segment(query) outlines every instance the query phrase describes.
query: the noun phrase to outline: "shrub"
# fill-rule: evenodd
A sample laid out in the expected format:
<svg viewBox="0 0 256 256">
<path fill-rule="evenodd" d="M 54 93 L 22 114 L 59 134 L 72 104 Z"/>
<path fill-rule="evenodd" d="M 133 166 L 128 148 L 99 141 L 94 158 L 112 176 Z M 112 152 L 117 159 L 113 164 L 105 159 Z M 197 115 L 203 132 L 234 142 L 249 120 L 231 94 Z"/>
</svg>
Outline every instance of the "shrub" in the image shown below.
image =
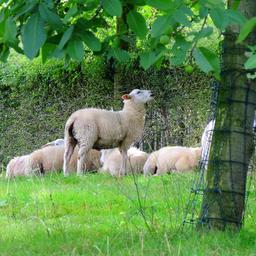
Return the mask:
<svg viewBox="0 0 256 256">
<path fill-rule="evenodd" d="M 71 113 L 80 108 L 89 107 L 111 108 L 118 109 L 121 105 L 121 100 L 114 99 L 114 84 L 107 74 L 108 67 L 103 59 L 88 57 L 82 64 L 70 63 L 67 67 L 63 61 L 52 60 L 43 65 L 38 59 L 31 62 L 19 56 L 13 55 L 8 64 L 2 64 L 0 71 L 0 130 L 3 138 L 0 142 L 0 162 L 6 164 L 8 160 L 14 156 L 28 153 L 44 144 L 48 141 L 63 137 L 65 121 Z M 145 138 L 143 142 L 144 148 L 148 150 L 169 144 L 175 144 L 193 146 L 199 142 L 206 121 L 209 108 L 210 95 L 209 78 L 195 70 L 193 74 L 184 73 L 181 69 L 172 69 L 168 67 L 158 70 L 154 69 L 144 72 L 134 64 L 121 68 L 121 77 L 122 91 L 127 92 L 135 88 L 149 88 L 155 92 L 155 100 L 149 107 Z"/>
</svg>

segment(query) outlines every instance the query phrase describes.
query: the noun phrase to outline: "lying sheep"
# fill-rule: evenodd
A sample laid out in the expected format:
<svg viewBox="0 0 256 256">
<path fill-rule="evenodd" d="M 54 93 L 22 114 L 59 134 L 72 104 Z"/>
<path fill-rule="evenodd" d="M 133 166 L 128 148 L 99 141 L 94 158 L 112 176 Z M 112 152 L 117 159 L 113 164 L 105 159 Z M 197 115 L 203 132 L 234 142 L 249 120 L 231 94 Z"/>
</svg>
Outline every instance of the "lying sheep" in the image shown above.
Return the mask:
<svg viewBox="0 0 256 256">
<path fill-rule="evenodd" d="M 115 149 L 111 149 L 101 150 L 101 156 L 100 160 L 103 165 L 103 166 L 100 170 L 100 171 L 105 172 L 109 172 L 111 175 L 116 176 L 120 173 L 119 172 L 121 165 L 122 160 L 122 156 L 118 148 L 113 148 Z M 148 154 L 134 147 L 132 147 L 128 149 L 127 154 L 128 157 L 127 162 L 126 174 L 131 173 L 142 173 L 143 171 L 143 167 L 148 157 Z"/>
<path fill-rule="evenodd" d="M 50 146 L 44 147 L 38 150 L 36 150 L 30 154 L 25 156 L 17 157 L 11 160 L 7 166 L 6 178 L 7 177 L 19 176 L 23 175 L 25 176 L 31 174 L 35 174 L 48 172 L 56 170 L 61 170 L 63 165 L 64 147 L 63 145 L 61 146 Z M 89 150 L 88 157 L 86 163 L 89 170 L 98 170 L 100 167 L 100 161 L 99 163 L 100 156 L 100 152 L 96 150 Z M 77 167 L 77 162 L 78 148 L 76 147 L 72 156 L 70 163 L 70 171 L 76 171 Z"/>
<path fill-rule="evenodd" d="M 32 171 L 30 163 L 30 155 L 25 155 L 23 156 L 19 156 L 12 159 L 9 162 L 6 169 L 6 177 L 19 176 L 28 175 Z"/>
<path fill-rule="evenodd" d="M 152 153 L 148 158 L 145 164 L 143 169 L 144 175 L 153 174 L 158 175 L 166 173 L 170 171 L 177 172 L 182 172 L 192 170 L 196 167 L 199 161 L 201 153 L 201 148 L 192 148 L 176 146 L 171 147 L 164 147 L 159 150 Z"/>
<path fill-rule="evenodd" d="M 64 146 L 50 146 L 52 147 L 47 147 L 34 151 L 31 155 L 31 159 L 33 170 L 37 167 L 39 167 L 40 172 L 43 173 L 48 171 L 57 170 L 61 170 L 63 166 Z M 87 161 L 88 170 L 96 170 L 100 168 L 100 164 L 99 160 L 100 158 L 100 152 L 97 150 L 92 149 L 88 152 L 88 156 Z M 77 165 L 78 147 L 76 147 L 70 161 L 70 170 L 72 171 L 76 171 L 77 167 Z"/>
<path fill-rule="evenodd" d="M 134 89 L 130 94 L 126 94 L 121 97 L 124 101 L 124 108 L 120 111 L 110 111 L 90 108 L 88 109 L 82 109 L 75 112 L 71 115 L 67 121 L 65 128 L 65 149 L 63 170 L 66 177 L 70 170 L 69 163 L 75 147 L 78 143 L 79 147 L 77 169 L 77 174 L 81 174 L 86 167 L 85 160 L 86 160 L 88 151 L 93 148 L 98 149 L 102 149 L 118 147 L 122 156 L 122 163 L 118 175 L 124 174 L 126 169 L 127 151 L 130 146 L 133 142 L 141 137 L 143 131 L 145 119 L 145 104 L 154 98 L 151 92 L 147 90 Z"/>
</svg>

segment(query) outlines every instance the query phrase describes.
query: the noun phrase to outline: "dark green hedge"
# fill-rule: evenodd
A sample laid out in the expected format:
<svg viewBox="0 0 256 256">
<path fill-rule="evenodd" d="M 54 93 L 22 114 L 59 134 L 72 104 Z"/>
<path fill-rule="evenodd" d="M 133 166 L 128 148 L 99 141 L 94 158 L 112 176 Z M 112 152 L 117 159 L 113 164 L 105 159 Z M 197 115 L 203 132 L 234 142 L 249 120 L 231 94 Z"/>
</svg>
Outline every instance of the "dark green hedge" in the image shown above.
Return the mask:
<svg viewBox="0 0 256 256">
<path fill-rule="evenodd" d="M 65 121 L 72 112 L 82 107 L 118 108 L 121 104 L 121 100 L 113 100 L 114 86 L 108 70 L 108 65 L 100 58 L 92 59 L 88 58 L 82 65 L 72 63 L 67 66 L 61 61 L 51 61 L 43 65 L 37 60 L 30 62 L 14 56 L 8 63 L 1 66 L 0 75 L 0 129 L 1 133 L 0 150 L 0 162 L 6 164 L 8 160 L 14 156 L 28 153 L 37 148 L 48 141 L 63 137 Z M 168 144 L 176 144 L 194 146 L 200 141 L 201 134 L 206 121 L 209 109 L 211 91 L 209 85 L 210 79 L 196 70 L 191 76 L 178 69 L 163 68 L 159 70 L 152 69 L 145 72 L 135 65 L 122 68 L 122 91 L 127 92 L 135 88 L 151 88 L 156 94 L 155 100 L 149 107 L 144 145 L 146 149 L 150 147 L 157 147 Z"/>
</svg>

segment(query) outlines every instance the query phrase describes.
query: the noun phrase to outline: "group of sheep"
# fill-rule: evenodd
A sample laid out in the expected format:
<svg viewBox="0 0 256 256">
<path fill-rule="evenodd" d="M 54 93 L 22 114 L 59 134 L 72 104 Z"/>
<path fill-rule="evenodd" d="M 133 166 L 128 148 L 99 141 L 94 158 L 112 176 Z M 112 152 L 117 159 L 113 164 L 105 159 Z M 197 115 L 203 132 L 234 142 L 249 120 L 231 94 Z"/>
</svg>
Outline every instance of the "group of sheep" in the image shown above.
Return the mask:
<svg viewBox="0 0 256 256">
<path fill-rule="evenodd" d="M 182 172 L 192 170 L 196 167 L 201 155 L 201 147 L 195 148 L 191 148 L 176 146 L 162 148 L 150 154 L 130 146 L 140 138 L 143 132 L 146 112 L 145 105 L 153 99 L 153 94 L 148 90 L 143 90 L 135 89 L 129 94 L 122 95 L 124 106 L 121 111 L 110 111 L 99 109 L 88 108 L 79 110 L 73 113 L 66 122 L 65 131 L 65 138 L 48 143 L 41 148 L 35 151 L 30 154 L 15 158 L 10 161 L 7 167 L 6 177 L 10 177 L 20 175 L 27 175 L 33 173 L 43 173 L 62 169 L 66 177 L 70 171 L 77 171 L 78 175 L 82 174 L 84 170 L 99 170 L 99 172 L 108 172 L 112 175 L 119 176 L 132 172 L 136 173 L 153 174 L 157 175 L 172 171 Z"/>
<path fill-rule="evenodd" d="M 172 146 L 174 147 L 164 147 L 159 150 L 149 154 L 134 147 L 130 147 L 127 153 L 128 157 L 127 161 L 125 174 L 136 173 L 136 174 L 143 173 L 147 175 L 151 174 L 158 175 L 173 171 L 182 172 L 192 170 L 195 168 L 199 160 L 201 152 L 201 148 L 191 148 Z M 54 171 L 61 170 L 63 165 L 64 155 L 64 140 L 58 139 L 58 141 L 62 141 L 63 144 L 55 145 L 55 141 L 43 146 L 41 149 L 36 150 L 30 154 L 13 158 L 7 165 L 6 177 L 23 176 L 34 174 L 42 174 Z M 99 151 L 94 149 L 89 150 L 86 161 L 87 170 L 90 171 L 98 170 L 98 172 L 110 173 L 113 176 L 118 176 L 121 167 L 122 157 L 118 148 L 112 149 L 104 149 Z M 77 164 L 78 148 L 76 147 L 70 161 L 70 171 L 76 172 L 77 168 Z"/>
</svg>

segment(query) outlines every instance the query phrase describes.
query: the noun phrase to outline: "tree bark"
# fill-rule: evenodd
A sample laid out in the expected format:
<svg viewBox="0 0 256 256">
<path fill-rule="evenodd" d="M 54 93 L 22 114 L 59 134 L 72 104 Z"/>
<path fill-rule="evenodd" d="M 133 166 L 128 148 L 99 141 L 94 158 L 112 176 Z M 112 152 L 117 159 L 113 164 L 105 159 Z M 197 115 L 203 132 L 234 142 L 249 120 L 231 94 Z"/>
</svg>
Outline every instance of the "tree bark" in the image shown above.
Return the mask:
<svg viewBox="0 0 256 256">
<path fill-rule="evenodd" d="M 216 120 L 210 152 L 209 162 L 206 177 L 206 182 L 203 199 L 200 218 L 200 224 L 209 228 L 214 228 L 222 230 L 226 229 L 239 230 L 242 224 L 245 208 L 246 182 L 249 163 L 254 150 L 253 139 L 253 126 L 256 98 L 256 82 L 247 78 L 247 73 L 244 68 L 244 64 L 247 59 L 245 55 L 246 49 L 245 45 L 235 43 L 239 32 L 238 26 L 229 26 L 224 35 L 222 62 L 221 85 L 219 90 L 217 107 Z M 242 0 L 239 7 L 240 12 L 249 19 L 256 16 L 256 4 L 255 0 Z M 256 34 L 254 30 L 244 44 L 255 44 L 255 38 Z M 228 0 L 228 7 L 230 8 L 236 0 Z"/>
</svg>

